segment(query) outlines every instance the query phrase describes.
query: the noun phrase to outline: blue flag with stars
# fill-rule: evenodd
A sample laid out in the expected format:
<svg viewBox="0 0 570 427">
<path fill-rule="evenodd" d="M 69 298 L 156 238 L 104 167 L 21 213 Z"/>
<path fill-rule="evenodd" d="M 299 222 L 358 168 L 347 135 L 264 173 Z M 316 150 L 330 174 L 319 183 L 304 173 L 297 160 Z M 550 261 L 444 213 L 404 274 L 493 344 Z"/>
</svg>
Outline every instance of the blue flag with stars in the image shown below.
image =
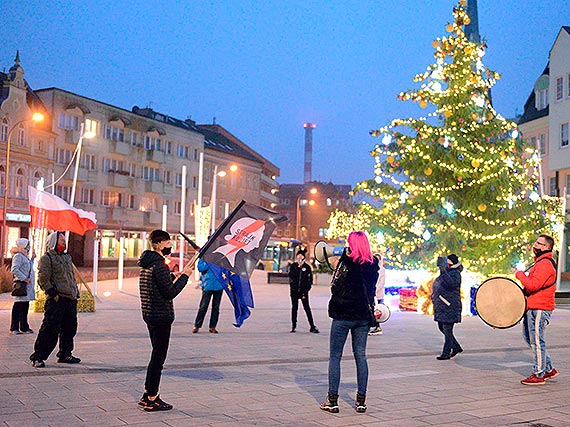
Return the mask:
<svg viewBox="0 0 570 427">
<path fill-rule="evenodd" d="M 208 263 L 208 266 L 212 272 L 223 286 L 225 291 L 229 298 L 234 308 L 235 322 L 233 326 L 240 327 L 243 323 L 251 314 L 250 308 L 254 308 L 253 294 L 252 294 L 250 282 L 246 279 L 235 273 L 225 269 L 215 264 Z"/>
</svg>

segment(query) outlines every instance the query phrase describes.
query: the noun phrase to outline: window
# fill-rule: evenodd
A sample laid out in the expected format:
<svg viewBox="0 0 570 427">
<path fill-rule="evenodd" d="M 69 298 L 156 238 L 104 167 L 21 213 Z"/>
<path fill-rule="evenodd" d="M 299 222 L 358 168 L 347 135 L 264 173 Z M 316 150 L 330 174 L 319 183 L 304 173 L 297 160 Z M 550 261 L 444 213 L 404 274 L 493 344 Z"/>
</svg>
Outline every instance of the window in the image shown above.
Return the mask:
<svg viewBox="0 0 570 427">
<path fill-rule="evenodd" d="M 569 142 L 568 137 L 568 123 L 562 123 L 560 129 L 560 147 L 567 147 Z"/>
<path fill-rule="evenodd" d="M 139 138 L 138 139 L 138 134 L 134 132 L 133 131 L 130 135 L 130 145 L 133 146 L 138 146 L 138 142 Z"/>
<path fill-rule="evenodd" d="M 546 134 L 541 134 L 538 138 L 539 147 L 540 151 L 540 154 L 543 156 L 547 154 L 547 149 Z"/>
<path fill-rule="evenodd" d="M 63 113 L 60 113 L 59 118 L 58 127 L 62 129 L 69 130 L 79 130 L 79 117 L 75 116 L 65 113 L 61 112 Z"/>
<path fill-rule="evenodd" d="M 332 200 L 329 198 L 327 198 L 326 201 L 326 206 L 330 206 L 328 207 L 332 206 Z"/>
<path fill-rule="evenodd" d="M 164 183 L 169 184 L 171 184 L 171 171 L 166 170 L 165 172 L 164 170 Z"/>
<path fill-rule="evenodd" d="M 144 140 L 143 147 L 145 150 L 152 150 L 153 148 L 152 142 L 152 138 L 149 136 L 144 136 Z"/>
<path fill-rule="evenodd" d="M 106 125 L 105 128 L 105 139 L 112 141 L 118 141 L 123 142 L 124 140 L 124 129 L 121 129 L 110 125 Z"/>
<path fill-rule="evenodd" d="M 178 215 L 182 214 L 181 213 L 181 203 L 180 201 L 176 201 L 174 205 L 174 213 Z"/>
<path fill-rule="evenodd" d="M 66 201 L 70 201 L 71 190 L 71 186 L 57 185 L 55 187 L 55 195 L 65 200 Z"/>
<path fill-rule="evenodd" d="M 17 144 L 21 146 L 24 146 L 25 144 L 25 132 L 23 124 L 20 124 L 18 127 L 17 140 Z"/>
<path fill-rule="evenodd" d="M 168 141 L 166 142 L 165 143 L 165 152 L 167 155 L 171 155 L 172 153 L 172 141 Z"/>
<path fill-rule="evenodd" d="M 570 195 L 570 175 L 566 175 L 565 185 L 566 187 L 566 194 L 569 195 Z"/>
<path fill-rule="evenodd" d="M 5 117 L 2 121 L 1 125 L 0 134 L 0 141 L 7 141 L 8 129 L 8 122 L 6 118 Z"/>
<path fill-rule="evenodd" d="M 27 196 L 27 191 L 25 175 L 25 171 L 23 169 L 19 168 L 17 171 L 16 176 L 16 192 L 15 197 L 18 198 L 26 198 Z"/>
<path fill-rule="evenodd" d="M 549 104 L 548 100 L 549 94 L 549 90 L 547 89 L 542 89 L 544 90 L 537 91 L 536 94 L 536 106 L 537 110 L 541 110 L 546 108 Z"/>
<path fill-rule="evenodd" d="M 193 176 L 192 179 L 192 188 L 197 188 L 198 186 L 198 176 Z"/>
<path fill-rule="evenodd" d="M 102 191 L 101 194 L 101 205 L 109 207 L 120 207 L 121 205 L 122 197 L 121 193 L 108 191 Z"/>
<path fill-rule="evenodd" d="M 182 185 L 182 175 L 181 173 L 177 173 L 176 176 L 176 185 L 177 187 L 181 187 Z"/>
<path fill-rule="evenodd" d="M 142 211 L 151 211 L 156 212 L 158 211 L 157 206 L 157 204 L 155 198 L 151 197 L 143 197 L 141 198 L 140 209 Z"/>
<path fill-rule="evenodd" d="M 128 175 L 129 173 L 124 161 L 116 160 L 118 159 L 102 158 L 102 171 L 106 173 L 116 173 Z"/>
<path fill-rule="evenodd" d="M 130 194 L 127 197 L 127 208 L 132 209 L 137 209 L 135 208 L 136 204 L 136 200 L 134 195 Z"/>
<path fill-rule="evenodd" d="M 88 132 L 95 136 L 97 135 L 98 127 L 98 123 L 97 121 L 92 119 L 87 118 L 85 119 L 84 128 L 84 132 L 86 133 Z"/>
<path fill-rule="evenodd" d="M 91 205 L 95 205 L 95 190 L 93 189 L 89 189 L 83 188 L 82 190 L 81 188 L 80 199 L 80 203 Z"/>
<path fill-rule="evenodd" d="M 150 181 L 160 181 L 160 171 L 158 168 L 154 168 L 146 166 L 145 165 L 142 169 L 142 176 L 143 180 Z"/>
<path fill-rule="evenodd" d="M 556 79 L 556 101 L 558 101 L 562 100 L 563 96 L 563 77 L 560 77 Z"/>
<path fill-rule="evenodd" d="M 189 156 L 189 147 L 178 144 L 177 145 L 177 156 L 180 158 L 188 158 Z"/>
<path fill-rule="evenodd" d="M 84 153 L 82 157 L 80 164 L 80 168 L 81 167 L 88 170 L 96 170 L 96 156 L 92 154 Z"/>
<path fill-rule="evenodd" d="M 556 196 L 556 192 L 557 186 L 556 177 L 551 177 L 549 180 L 549 195 L 552 196 Z"/>
<path fill-rule="evenodd" d="M 307 206 L 308 204 L 308 200 L 306 199 L 300 199 L 299 202 L 299 206 Z"/>
<path fill-rule="evenodd" d="M 328 231 L 328 229 L 326 228 L 319 228 L 319 237 L 324 238 L 325 238 Z"/>
<path fill-rule="evenodd" d="M 70 163 L 72 156 L 72 152 L 69 150 L 58 148 L 56 148 L 56 153 L 55 160 L 57 164 L 59 164 L 66 165 Z"/>
<path fill-rule="evenodd" d="M 198 161 L 199 159 L 199 153 L 198 149 L 194 149 L 193 152 L 193 160 Z"/>
</svg>

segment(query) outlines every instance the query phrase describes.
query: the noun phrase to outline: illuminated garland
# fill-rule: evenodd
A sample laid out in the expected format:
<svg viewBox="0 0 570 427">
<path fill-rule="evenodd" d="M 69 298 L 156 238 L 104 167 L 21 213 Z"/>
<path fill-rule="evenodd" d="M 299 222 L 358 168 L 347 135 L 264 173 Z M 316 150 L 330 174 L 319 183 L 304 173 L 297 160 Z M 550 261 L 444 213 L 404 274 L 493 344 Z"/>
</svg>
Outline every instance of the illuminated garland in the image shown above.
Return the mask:
<svg viewBox="0 0 570 427">
<path fill-rule="evenodd" d="M 454 9 L 454 21 L 445 27 L 449 34 L 433 42 L 435 61 L 425 72 L 415 76 L 414 81 L 421 84 L 419 89 L 399 93 L 398 100 L 417 102 L 422 110 L 430 105 L 436 108 L 419 118 L 395 119 L 388 125 L 370 132 L 381 140 L 370 153 L 375 158 L 374 179 L 359 183 L 355 190 L 370 195 L 374 203 L 362 203 L 359 208 L 363 215 L 371 220 L 369 230 L 394 264 L 407 268 L 434 268 L 436 256 L 456 252 L 467 268 L 482 273 L 509 272 L 517 261 L 528 256 L 528 246 L 539 232 L 559 233 L 563 219 L 559 199 L 538 195 L 538 174 L 540 156 L 536 149 L 520 137 L 516 123 L 507 121 L 491 105 L 489 90 L 501 76 L 487 68 L 482 61 L 487 45 L 468 41 L 462 27 L 470 22 L 464 0 L 460 0 Z M 337 214 L 328 231 L 343 229 L 342 222 L 353 219 Z"/>
</svg>

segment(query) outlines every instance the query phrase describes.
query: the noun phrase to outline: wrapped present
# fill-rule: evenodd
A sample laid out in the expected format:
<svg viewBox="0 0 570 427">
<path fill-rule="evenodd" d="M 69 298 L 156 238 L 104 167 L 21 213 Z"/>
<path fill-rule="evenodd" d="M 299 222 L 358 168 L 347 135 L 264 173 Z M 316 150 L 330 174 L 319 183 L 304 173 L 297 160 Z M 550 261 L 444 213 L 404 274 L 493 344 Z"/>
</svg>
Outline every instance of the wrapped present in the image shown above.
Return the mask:
<svg viewBox="0 0 570 427">
<path fill-rule="evenodd" d="M 417 311 L 418 307 L 418 300 L 416 292 L 416 288 L 412 287 L 406 288 L 399 288 L 399 299 L 400 297 L 399 306 L 400 310 L 405 311 Z"/>
</svg>

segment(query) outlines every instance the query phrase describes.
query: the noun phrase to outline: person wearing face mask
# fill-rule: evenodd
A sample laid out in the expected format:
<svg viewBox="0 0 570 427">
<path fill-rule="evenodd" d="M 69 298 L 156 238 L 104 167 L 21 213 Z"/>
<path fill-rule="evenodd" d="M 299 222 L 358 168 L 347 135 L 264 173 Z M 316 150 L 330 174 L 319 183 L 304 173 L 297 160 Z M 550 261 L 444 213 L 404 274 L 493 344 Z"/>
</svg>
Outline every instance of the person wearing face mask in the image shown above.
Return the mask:
<svg viewBox="0 0 570 427">
<path fill-rule="evenodd" d="M 162 230 L 153 230 L 148 237 L 151 249 L 143 251 L 137 264 L 141 267 L 139 282 L 142 316 L 149 333 L 152 349 L 150 360 L 147 369 L 145 384 L 145 391 L 138 404 L 146 412 L 170 410 L 173 406 L 161 400 L 158 393 L 162 370 L 166 359 L 169 345 L 172 324 L 175 318 L 173 299 L 185 288 L 194 265 L 189 263 L 181 272 L 178 278 L 173 278 L 165 262 L 165 256 L 171 253 L 172 245 L 169 233 Z"/>
<path fill-rule="evenodd" d="M 523 320 L 523 338 L 532 350 L 534 359 L 533 372 L 529 377 L 520 381 L 522 385 L 543 385 L 558 375 L 558 371 L 553 366 L 552 361 L 546 348 L 545 331 L 555 306 L 555 296 L 557 276 L 557 267 L 552 255 L 554 240 L 550 235 L 540 234 L 533 246 L 534 263 L 527 273 L 518 270 L 515 275 L 522 284 L 527 303 L 526 311 Z"/>
<path fill-rule="evenodd" d="M 80 295 L 76 281 L 71 257 L 66 251 L 66 241 L 64 233 L 56 231 L 48 236 L 45 254 L 40 258 L 38 266 L 38 284 L 45 293 L 46 297 L 44 312 L 44 318 L 34 345 L 34 352 L 30 356 L 33 366 L 37 368 L 45 367 L 45 361 L 55 348 L 59 339 L 59 350 L 57 354 L 57 363 L 79 364 L 80 359 L 72 355 L 74 344 L 74 338 L 77 332 L 77 301 Z"/>
<path fill-rule="evenodd" d="M 309 292 L 312 286 L 313 280 L 312 270 L 309 264 L 305 263 L 305 251 L 301 250 L 297 253 L 296 262 L 290 265 L 289 270 L 290 295 L 292 304 L 292 310 L 291 314 L 292 326 L 290 333 L 295 333 L 297 324 L 298 300 L 301 299 L 302 304 L 307 316 L 311 333 L 319 333 L 319 331 L 315 325 L 311 310 L 309 303 Z"/>
<path fill-rule="evenodd" d="M 11 270 L 15 279 L 26 282 L 26 296 L 14 296 L 14 306 L 13 304 L 10 330 L 11 334 L 17 335 L 25 333 L 32 335 L 33 331 L 29 326 L 27 318 L 29 309 L 29 302 L 35 300 L 35 290 L 33 264 L 29 257 L 30 244 L 27 238 L 18 238 L 16 241 L 16 246 L 11 249 L 12 256 L 12 261 Z"/>
</svg>

